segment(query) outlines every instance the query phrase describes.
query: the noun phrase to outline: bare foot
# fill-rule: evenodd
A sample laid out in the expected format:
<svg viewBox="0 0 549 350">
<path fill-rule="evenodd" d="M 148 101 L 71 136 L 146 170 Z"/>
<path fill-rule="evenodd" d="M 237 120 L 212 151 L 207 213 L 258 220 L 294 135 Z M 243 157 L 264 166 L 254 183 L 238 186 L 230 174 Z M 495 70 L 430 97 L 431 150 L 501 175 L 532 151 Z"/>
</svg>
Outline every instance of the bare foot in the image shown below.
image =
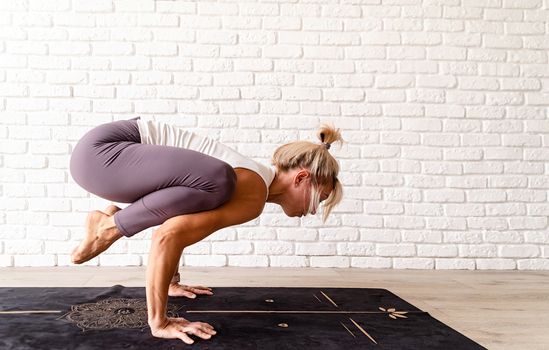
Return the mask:
<svg viewBox="0 0 549 350">
<path fill-rule="evenodd" d="M 105 250 L 117 240 L 122 237 L 122 235 L 114 223 L 114 219 L 112 215 L 121 209 L 111 204 L 106 210 L 107 214 L 101 211 L 97 210 L 90 212 L 87 217 L 86 222 L 87 231 L 84 240 L 80 243 L 78 247 L 74 249 L 71 255 L 72 262 L 76 264 L 81 264 L 95 257 Z"/>
<path fill-rule="evenodd" d="M 102 211 L 106 213 L 106 214 L 110 216 L 114 215 L 117 211 L 121 210 L 122 209 L 114 205 L 110 205 L 104 210 Z"/>
<path fill-rule="evenodd" d="M 184 296 L 188 298 L 196 298 L 196 295 L 199 294 L 213 295 L 211 288 L 202 286 L 193 286 L 181 285 L 178 283 L 170 283 L 169 288 L 168 295 L 174 297 L 180 297 Z"/>
</svg>

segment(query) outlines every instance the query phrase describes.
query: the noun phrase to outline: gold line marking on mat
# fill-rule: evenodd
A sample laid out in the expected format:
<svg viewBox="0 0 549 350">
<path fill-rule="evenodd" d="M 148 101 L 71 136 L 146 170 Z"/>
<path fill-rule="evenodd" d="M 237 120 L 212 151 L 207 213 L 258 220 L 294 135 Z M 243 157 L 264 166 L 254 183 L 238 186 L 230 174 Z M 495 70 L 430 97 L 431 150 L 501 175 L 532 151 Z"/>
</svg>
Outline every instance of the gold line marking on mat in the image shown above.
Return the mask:
<svg viewBox="0 0 549 350">
<path fill-rule="evenodd" d="M 18 311 L 0 311 L 0 314 L 41 314 L 58 313 L 62 313 L 62 311 L 54 310 L 25 310 L 21 311 L 17 310 Z"/>
<path fill-rule="evenodd" d="M 341 322 L 340 323 L 355 339 L 356 337 L 352 331 L 344 324 Z"/>
<path fill-rule="evenodd" d="M 308 311 L 302 310 L 186 310 L 185 313 L 283 313 L 291 313 L 295 314 L 299 313 L 308 314 L 386 314 L 386 312 L 372 311 L 324 311 L 312 310 Z M 427 312 L 421 311 L 409 311 L 412 313 L 425 313 Z"/>
<path fill-rule="evenodd" d="M 338 307 L 338 305 L 329 297 L 322 291 L 319 292 L 322 293 L 324 297 L 328 299 L 335 307 Z"/>
<path fill-rule="evenodd" d="M 377 345 L 378 344 L 364 329 L 357 323 L 351 318 L 349 318 L 355 325 L 360 330 Z"/>
<path fill-rule="evenodd" d="M 317 294 L 313 294 L 314 297 L 321 303 L 323 302 L 315 295 Z"/>
</svg>

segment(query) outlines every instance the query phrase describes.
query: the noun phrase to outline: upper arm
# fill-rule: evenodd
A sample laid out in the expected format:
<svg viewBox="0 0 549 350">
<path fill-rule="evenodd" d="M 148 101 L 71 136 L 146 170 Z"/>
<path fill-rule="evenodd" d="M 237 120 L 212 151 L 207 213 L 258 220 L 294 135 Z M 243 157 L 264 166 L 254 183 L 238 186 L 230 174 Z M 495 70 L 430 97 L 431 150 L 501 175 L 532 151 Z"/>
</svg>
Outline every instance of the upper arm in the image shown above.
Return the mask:
<svg viewBox="0 0 549 350">
<path fill-rule="evenodd" d="M 263 210 L 265 203 L 265 199 L 267 195 L 265 185 L 260 176 L 251 171 L 243 169 L 235 169 L 237 176 L 237 180 L 235 192 L 229 201 L 223 205 L 211 211 L 213 215 L 213 219 L 216 224 L 216 230 L 225 227 L 241 224 L 257 218 Z"/>
<path fill-rule="evenodd" d="M 240 224 L 250 221 L 258 217 L 263 210 L 267 193 L 263 180 L 256 174 L 248 170 L 242 169 L 235 169 L 237 176 L 237 181 L 235 191 L 229 201 L 217 208 L 211 210 L 189 214 L 181 215 L 168 219 L 163 225 L 166 230 L 177 232 L 188 232 L 185 234 L 196 235 L 196 241 L 204 238 L 214 232 L 223 228 Z"/>
<path fill-rule="evenodd" d="M 231 201 L 219 208 L 214 210 L 218 213 L 212 217 L 215 224 L 214 230 L 215 230 L 244 223 L 252 220 L 256 218 L 261 214 L 264 205 L 259 203 L 243 201 Z"/>
</svg>

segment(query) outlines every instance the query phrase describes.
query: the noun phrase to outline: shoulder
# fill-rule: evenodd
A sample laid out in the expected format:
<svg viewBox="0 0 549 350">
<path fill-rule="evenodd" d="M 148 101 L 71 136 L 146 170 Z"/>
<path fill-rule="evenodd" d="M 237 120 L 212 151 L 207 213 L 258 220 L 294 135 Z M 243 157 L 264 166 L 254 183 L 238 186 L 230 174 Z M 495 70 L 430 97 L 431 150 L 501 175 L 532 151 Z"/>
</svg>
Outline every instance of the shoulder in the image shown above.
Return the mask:
<svg viewBox="0 0 549 350">
<path fill-rule="evenodd" d="M 257 201 L 264 203 L 267 196 L 267 190 L 265 182 L 260 175 L 253 171 L 248 169 L 240 168 L 234 168 L 235 172 L 237 176 L 237 189 L 240 185 L 240 188 L 241 195 L 246 197 L 251 200 L 255 199 Z"/>
</svg>

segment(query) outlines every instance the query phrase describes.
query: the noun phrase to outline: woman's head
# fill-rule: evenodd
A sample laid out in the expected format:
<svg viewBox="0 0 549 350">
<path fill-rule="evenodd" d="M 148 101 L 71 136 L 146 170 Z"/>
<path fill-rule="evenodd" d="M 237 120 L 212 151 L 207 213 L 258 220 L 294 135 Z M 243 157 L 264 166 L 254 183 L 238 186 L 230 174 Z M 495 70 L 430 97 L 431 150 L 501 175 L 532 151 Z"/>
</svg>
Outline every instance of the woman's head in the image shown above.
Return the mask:
<svg viewBox="0 0 549 350">
<path fill-rule="evenodd" d="M 294 175 L 294 180 L 293 184 L 307 197 L 308 205 L 304 214 L 310 213 L 315 214 L 319 206 L 320 202 L 324 201 L 323 221 L 325 221 L 332 210 L 342 200 L 342 187 L 337 177 L 339 172 L 339 164 L 329 151 L 331 144 L 335 142 L 343 142 L 339 130 L 327 125 L 322 125 L 316 134 L 321 143 L 314 143 L 306 141 L 298 141 L 286 144 L 278 148 L 273 155 L 272 164 L 276 166 L 278 171 L 287 173 L 291 171 Z M 296 192 L 292 195 L 297 196 Z"/>
</svg>

